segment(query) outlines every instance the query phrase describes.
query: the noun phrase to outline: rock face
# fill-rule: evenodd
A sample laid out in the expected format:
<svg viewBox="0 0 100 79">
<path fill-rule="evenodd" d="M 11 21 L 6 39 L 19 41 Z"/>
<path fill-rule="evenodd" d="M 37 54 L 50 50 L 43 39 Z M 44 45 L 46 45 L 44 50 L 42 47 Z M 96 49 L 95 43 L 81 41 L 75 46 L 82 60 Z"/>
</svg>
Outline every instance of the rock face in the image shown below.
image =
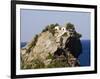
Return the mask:
<svg viewBox="0 0 100 79">
<path fill-rule="evenodd" d="M 21 50 L 22 59 L 25 65 L 26 63 L 27 65 L 34 60 L 38 60 L 45 64 L 46 66 L 49 61 L 50 63 L 50 58 L 48 61 L 47 57 L 50 55 L 53 55 L 54 53 L 57 49 L 57 43 L 55 41 L 55 37 L 52 35 L 53 34 L 48 31 L 47 31 L 45 32 L 44 32 L 39 35 L 38 36 L 37 41 L 34 40 L 36 39 L 34 39 L 26 45 L 26 47 Z M 34 47 L 34 42 L 36 42 L 35 46 Z M 34 68 L 34 66 L 31 67 Z"/>
<path fill-rule="evenodd" d="M 55 27 L 58 29 L 58 30 L 54 30 L 56 29 L 54 28 L 51 29 L 54 31 L 52 35 L 52 32 L 48 30 L 44 31 L 37 35 L 28 43 L 27 44 L 24 48 L 21 49 L 21 69 L 30 69 L 43 68 L 47 68 L 62 67 L 66 67 L 79 66 L 79 63 L 76 57 L 73 55 L 74 51 L 69 51 L 68 48 L 67 43 L 66 43 L 68 38 L 71 36 L 68 35 L 68 31 L 65 31 L 65 30 L 64 26 L 61 32 L 61 30 L 59 31 L 58 32 L 59 28 L 59 26 Z M 74 35 L 75 37 L 76 35 L 78 40 L 80 38 L 77 36 L 78 34 Z M 78 47 L 82 46 L 80 45 L 78 46 L 76 47 Z M 68 42 L 71 44 L 73 43 Z M 78 50 L 77 48 L 74 49 Z"/>
<path fill-rule="evenodd" d="M 71 51 L 74 57 L 77 58 L 78 58 L 78 57 L 82 51 L 82 47 L 81 42 L 78 38 L 74 37 L 69 37 L 66 42 L 65 44 L 65 48 L 67 48 L 67 51 Z"/>
</svg>

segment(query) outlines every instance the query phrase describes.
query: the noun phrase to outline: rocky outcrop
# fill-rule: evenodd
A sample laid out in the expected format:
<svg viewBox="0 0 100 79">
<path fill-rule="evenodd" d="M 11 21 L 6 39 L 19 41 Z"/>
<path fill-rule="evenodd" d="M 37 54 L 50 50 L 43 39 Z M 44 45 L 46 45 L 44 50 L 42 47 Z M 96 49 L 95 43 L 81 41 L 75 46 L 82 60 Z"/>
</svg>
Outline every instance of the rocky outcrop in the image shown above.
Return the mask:
<svg viewBox="0 0 100 79">
<path fill-rule="evenodd" d="M 58 26 L 52 26 L 46 27 L 46 29 L 42 32 L 34 37 L 28 44 L 27 42 L 27 45 L 21 49 L 21 69 L 28 69 L 43 68 L 47 68 L 62 67 L 66 67 L 79 66 L 79 60 L 78 62 L 77 57 L 75 57 L 73 53 L 77 53 L 76 52 L 69 50 L 68 51 L 69 47 L 67 45 L 68 41 L 72 46 L 75 44 L 70 42 L 72 41 L 66 40 L 70 38 L 70 33 L 69 35 L 70 30 L 69 32 L 66 28 L 63 27 L 62 29 L 61 27 L 57 25 Z M 73 36 L 77 38 L 79 40 L 80 40 L 79 38 L 81 37 L 80 34 L 76 33 L 76 30 Z M 75 48 L 77 50 L 80 50 L 76 48 L 81 46 L 80 45 Z M 78 51 L 79 54 L 80 51 Z"/>
<path fill-rule="evenodd" d="M 34 39 L 25 46 L 27 47 L 24 47 L 21 51 L 22 55 L 21 53 L 22 57 L 22 59 L 24 63 L 24 64 L 28 64 L 28 63 L 33 61 L 34 60 L 38 60 L 45 64 L 46 66 L 49 61 L 50 63 L 50 58 L 48 61 L 47 57 L 50 55 L 54 56 L 53 55 L 54 53 L 57 49 L 57 45 L 55 41 L 55 37 L 52 35 L 53 34 L 48 31 L 45 32 L 42 32 L 42 33 L 38 35 L 37 41 L 34 40 L 36 39 Z M 33 43 L 36 42 L 36 44 Z M 32 64 L 35 62 L 31 63 Z M 34 68 L 33 66 L 32 68 Z"/>
</svg>

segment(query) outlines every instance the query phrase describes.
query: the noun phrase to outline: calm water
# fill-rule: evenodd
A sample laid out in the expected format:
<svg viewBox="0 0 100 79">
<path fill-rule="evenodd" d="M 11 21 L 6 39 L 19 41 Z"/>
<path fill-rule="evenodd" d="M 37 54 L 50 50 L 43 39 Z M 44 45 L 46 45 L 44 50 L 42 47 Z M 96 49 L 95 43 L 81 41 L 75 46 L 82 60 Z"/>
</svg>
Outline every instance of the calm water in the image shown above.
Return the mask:
<svg viewBox="0 0 100 79">
<path fill-rule="evenodd" d="M 82 45 L 82 49 L 83 49 L 82 53 L 79 57 L 80 62 L 81 66 L 90 66 L 90 40 L 81 40 Z"/>
<path fill-rule="evenodd" d="M 82 53 L 79 57 L 80 65 L 83 66 L 90 66 L 90 40 L 81 40 L 82 45 L 82 49 L 83 49 Z M 27 43 L 26 42 L 22 42 L 21 44 L 21 48 L 24 47 Z"/>
</svg>

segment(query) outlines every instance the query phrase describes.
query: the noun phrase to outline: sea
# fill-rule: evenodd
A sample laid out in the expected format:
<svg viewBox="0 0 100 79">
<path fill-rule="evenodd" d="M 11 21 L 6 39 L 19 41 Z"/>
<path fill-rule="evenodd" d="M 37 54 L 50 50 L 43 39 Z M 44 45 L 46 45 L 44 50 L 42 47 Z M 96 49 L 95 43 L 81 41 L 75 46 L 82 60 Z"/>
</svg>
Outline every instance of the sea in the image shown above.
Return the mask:
<svg viewBox="0 0 100 79">
<path fill-rule="evenodd" d="M 90 40 L 81 40 L 82 46 L 82 55 L 81 53 L 79 57 L 80 65 L 83 66 L 90 66 L 91 62 L 90 64 L 90 60 L 91 52 L 90 54 L 91 50 L 91 46 L 90 48 L 91 44 L 90 46 Z"/>
<path fill-rule="evenodd" d="M 80 58 L 78 58 L 81 66 L 90 66 L 91 62 L 90 64 L 90 54 L 91 56 L 90 49 L 91 51 L 90 46 L 90 40 L 81 40 L 82 46 L 82 52 L 79 57 Z M 21 42 L 21 48 L 25 46 L 27 43 L 28 42 Z"/>
</svg>

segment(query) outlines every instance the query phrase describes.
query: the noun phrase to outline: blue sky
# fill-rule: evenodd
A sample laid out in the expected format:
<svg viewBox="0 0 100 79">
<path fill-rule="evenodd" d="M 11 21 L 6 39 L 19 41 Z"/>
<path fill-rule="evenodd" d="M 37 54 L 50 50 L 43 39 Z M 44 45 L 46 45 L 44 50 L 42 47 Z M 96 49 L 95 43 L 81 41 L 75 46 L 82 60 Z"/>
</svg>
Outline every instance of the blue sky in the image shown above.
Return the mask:
<svg viewBox="0 0 100 79">
<path fill-rule="evenodd" d="M 86 12 L 79 12 L 63 11 L 55 11 L 39 10 L 33 10 L 25 9 L 21 9 L 21 17 L 20 15 L 21 19 L 21 42 L 23 42 L 30 41 L 35 35 L 36 34 L 40 33 L 45 27 L 46 26 L 49 24 L 57 23 L 63 26 L 65 24 L 69 22 L 70 22 L 75 25 L 76 31 L 82 34 L 82 38 L 80 39 L 90 39 L 90 23 L 91 25 L 90 21 L 91 17 L 90 18 L 90 13 Z"/>
</svg>

